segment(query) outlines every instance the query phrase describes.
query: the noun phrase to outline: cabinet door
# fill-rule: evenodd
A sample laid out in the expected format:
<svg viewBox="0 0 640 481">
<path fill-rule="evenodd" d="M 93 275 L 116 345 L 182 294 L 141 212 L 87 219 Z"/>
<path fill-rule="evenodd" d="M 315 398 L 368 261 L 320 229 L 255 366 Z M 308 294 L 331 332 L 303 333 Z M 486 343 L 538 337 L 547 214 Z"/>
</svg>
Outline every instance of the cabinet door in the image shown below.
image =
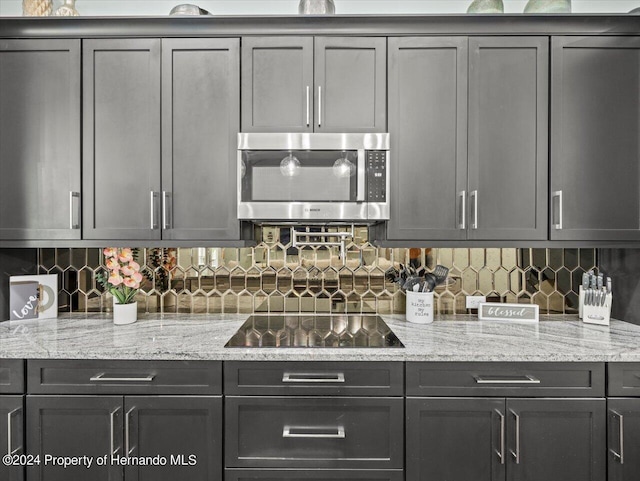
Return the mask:
<svg viewBox="0 0 640 481">
<path fill-rule="evenodd" d="M 503 398 L 408 398 L 406 402 L 407 407 L 406 424 L 407 428 L 406 467 L 407 481 L 427 481 L 436 480 L 459 481 L 498 481 L 504 480 L 505 467 L 504 463 L 505 453 L 505 402 Z"/>
<path fill-rule="evenodd" d="M 4 456 L 9 453 L 17 455 L 25 454 L 23 426 L 24 422 L 23 407 L 23 396 L 19 395 L 12 396 L 4 395 L 0 395 L 0 455 Z M 7 466 L 3 461 L 0 465 L 0 479 L 7 481 L 20 481 L 24 479 L 24 468 L 21 466 Z"/>
<path fill-rule="evenodd" d="M 508 452 L 507 481 L 548 480 L 577 481 L 603 481 L 606 476 L 606 399 L 516 399 L 508 398 L 507 403 L 508 432 L 507 437 Z"/>
<path fill-rule="evenodd" d="M 386 132 L 386 38 L 318 37 L 315 40 L 315 90 L 314 94 L 316 110 L 315 132 Z"/>
<path fill-rule="evenodd" d="M 152 397 L 125 397 L 125 404 L 125 444 L 131 456 L 142 457 L 164 456 L 167 460 L 166 466 L 128 466 L 125 471 L 127 481 L 172 481 L 180 479 L 187 479 L 191 481 L 204 481 L 222 479 L 222 397 Z"/>
<path fill-rule="evenodd" d="M 0 40 L 0 239 L 80 239 L 80 40 Z"/>
<path fill-rule="evenodd" d="M 313 37 L 244 37 L 242 41 L 242 132 L 313 132 Z"/>
<path fill-rule="evenodd" d="M 239 239 L 239 223 L 237 217 L 236 164 L 240 101 L 239 86 L 239 39 L 164 39 L 162 45 L 163 54 L 162 97 L 163 118 L 162 127 L 162 179 L 163 199 L 162 216 L 163 238 L 183 240 Z"/>
<path fill-rule="evenodd" d="M 470 38 L 469 126 L 469 239 L 547 240 L 548 199 L 548 39 L 544 37 L 491 37 L 493 38 Z"/>
<path fill-rule="evenodd" d="M 391 217 L 388 223 L 387 238 L 396 240 L 451 239 L 466 239 L 466 234 L 464 197 L 467 183 L 467 37 L 447 38 L 389 38 L 389 131 L 392 139 L 391 176 Z"/>
<path fill-rule="evenodd" d="M 94 459 L 108 455 L 125 456 L 122 447 L 123 421 L 121 396 L 27 396 L 26 402 L 27 422 L 26 435 L 29 454 L 39 455 L 42 461 L 45 455 L 56 457 L 79 457 L 86 456 L 93 459 L 91 466 L 73 466 L 65 467 L 49 463 L 46 467 L 43 463 L 26 468 L 29 481 L 85 481 L 89 479 L 93 481 L 117 481 L 123 479 L 123 468 L 109 462 L 104 466 L 98 466 Z"/>
<path fill-rule="evenodd" d="M 557 37 L 552 39 L 551 160 L 551 199 L 552 203 L 551 240 L 640 240 L 640 108 L 640 37 L 628 37 L 603 36 L 599 37 Z"/>
<path fill-rule="evenodd" d="M 611 398 L 607 400 L 608 406 L 608 481 L 636 481 L 640 472 L 640 399 L 626 398 Z"/>
<path fill-rule="evenodd" d="M 84 188 L 83 235 L 85 239 L 108 239 L 121 240 L 160 239 L 160 39 L 101 39 L 83 41 L 83 184 Z"/>
</svg>

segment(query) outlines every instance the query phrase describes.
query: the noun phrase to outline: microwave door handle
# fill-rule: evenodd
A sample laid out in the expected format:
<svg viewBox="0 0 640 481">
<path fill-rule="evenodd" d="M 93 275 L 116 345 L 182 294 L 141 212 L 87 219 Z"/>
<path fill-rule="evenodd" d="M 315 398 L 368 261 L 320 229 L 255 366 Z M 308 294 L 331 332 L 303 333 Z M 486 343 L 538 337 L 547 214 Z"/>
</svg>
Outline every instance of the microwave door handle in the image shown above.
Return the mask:
<svg viewBox="0 0 640 481">
<path fill-rule="evenodd" d="M 365 150 L 361 149 L 357 153 L 357 170 L 358 174 L 357 183 L 357 191 L 356 202 L 366 202 L 366 192 L 365 188 L 366 180 L 366 167 Z"/>
</svg>

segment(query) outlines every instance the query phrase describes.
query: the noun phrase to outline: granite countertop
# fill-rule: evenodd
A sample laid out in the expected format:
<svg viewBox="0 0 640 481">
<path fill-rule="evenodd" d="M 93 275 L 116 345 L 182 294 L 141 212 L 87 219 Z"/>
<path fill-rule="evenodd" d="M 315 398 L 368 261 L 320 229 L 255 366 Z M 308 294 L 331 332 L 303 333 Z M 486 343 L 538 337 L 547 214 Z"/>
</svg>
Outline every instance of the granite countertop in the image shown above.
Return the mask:
<svg viewBox="0 0 640 481">
<path fill-rule="evenodd" d="M 238 360 L 322 360 L 355 361 L 362 360 L 415 361 L 502 361 L 563 362 L 640 361 L 640 326 L 614 320 L 609 327 L 582 324 L 575 316 L 542 316 L 538 324 L 510 323 L 479 321 L 474 315 L 436 316 L 436 321 L 428 325 L 409 324 L 402 315 L 382 316 L 406 348 L 224 348 L 225 344 L 247 318 L 248 314 L 200 315 L 186 314 L 142 315 L 137 323 L 126 326 L 114 326 L 109 314 L 71 314 L 52 319 L 0 323 L 0 358 L 55 359 Z"/>
</svg>

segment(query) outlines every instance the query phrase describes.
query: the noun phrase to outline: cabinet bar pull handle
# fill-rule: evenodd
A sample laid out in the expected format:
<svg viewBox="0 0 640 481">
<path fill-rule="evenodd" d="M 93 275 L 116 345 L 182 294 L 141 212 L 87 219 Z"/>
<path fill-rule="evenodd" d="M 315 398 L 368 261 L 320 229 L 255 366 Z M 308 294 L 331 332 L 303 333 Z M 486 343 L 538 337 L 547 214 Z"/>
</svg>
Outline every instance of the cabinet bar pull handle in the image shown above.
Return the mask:
<svg viewBox="0 0 640 481">
<path fill-rule="evenodd" d="M 114 411 L 110 412 L 110 455 L 113 456 L 119 451 L 120 447 L 116 448 L 115 445 L 115 416 L 120 409 L 118 406 Z"/>
<path fill-rule="evenodd" d="M 156 205 L 156 201 L 159 196 L 159 192 L 150 191 L 150 207 L 151 211 L 150 216 L 150 225 L 152 230 L 158 229 L 157 212 Z"/>
<path fill-rule="evenodd" d="M 557 230 L 563 230 L 563 191 L 554 191 L 552 199 L 552 207 L 553 209 L 555 199 L 558 198 L 558 217 L 557 215 L 558 222 L 553 224 L 553 227 Z M 555 209 L 552 214 L 554 219 L 556 218 L 555 213 Z"/>
<path fill-rule="evenodd" d="M 306 86 L 306 123 L 307 127 L 310 126 L 310 86 Z"/>
<path fill-rule="evenodd" d="M 169 204 L 171 200 L 171 193 L 163 191 L 162 196 L 162 209 L 163 229 L 172 229 L 172 221 L 170 205 Z"/>
<path fill-rule="evenodd" d="M 80 192 L 69 191 L 69 201 L 70 223 L 69 229 L 74 230 L 80 229 Z M 78 207 L 74 208 L 74 199 L 78 199 L 77 206 Z M 74 220 L 74 213 L 77 217 L 77 220 Z"/>
<path fill-rule="evenodd" d="M 318 112 L 319 110 L 318 119 L 318 126 L 321 127 L 322 125 L 322 88 L 320 85 L 318 88 Z"/>
<path fill-rule="evenodd" d="M 283 383 L 345 383 L 345 378 L 344 373 L 294 373 L 284 372 L 282 380 Z"/>
<path fill-rule="evenodd" d="M 285 426 L 283 430 L 282 438 L 312 438 L 335 439 L 342 439 L 346 438 L 346 435 L 344 426 L 332 427 L 329 428 L 325 427 L 307 427 Z"/>
<path fill-rule="evenodd" d="M 105 377 L 107 373 L 101 373 L 97 375 L 90 378 L 90 382 L 152 382 L 156 376 L 152 374 L 144 377 L 130 377 L 132 378 L 124 377 Z"/>
<path fill-rule="evenodd" d="M 130 419 L 131 415 L 135 409 L 133 406 L 125 415 L 125 457 L 128 458 L 135 448 L 130 448 Z"/>
<path fill-rule="evenodd" d="M 501 379 L 496 377 L 490 378 L 477 375 L 478 376 L 473 376 L 477 384 L 539 384 L 542 382 L 540 380 L 531 375 L 524 375 L 520 378 L 509 378 Z"/>
<path fill-rule="evenodd" d="M 621 414 L 611 409 L 610 412 L 619 418 L 619 453 L 615 452 L 612 448 L 610 451 L 614 456 L 614 457 L 618 459 L 620 464 L 623 465 L 624 463 L 624 416 Z"/>
<path fill-rule="evenodd" d="M 515 421 L 515 453 L 512 449 L 510 451 L 512 455 L 515 459 L 515 464 L 520 464 L 520 416 L 514 411 L 510 409 L 511 414 L 513 414 Z"/>
<path fill-rule="evenodd" d="M 500 419 L 500 450 L 495 452 L 497 453 L 500 459 L 501 464 L 505 464 L 505 415 L 497 409 L 494 409 Z"/>
<path fill-rule="evenodd" d="M 470 199 L 471 197 L 473 203 L 472 206 L 472 211 L 473 219 L 471 223 L 471 229 L 478 229 L 478 192 L 479 191 L 475 190 L 470 193 Z"/>
<path fill-rule="evenodd" d="M 458 224 L 458 229 L 462 230 L 466 229 L 466 190 L 462 190 L 464 191 L 460 191 L 458 195 L 460 199 L 461 207 L 460 221 Z"/>
<path fill-rule="evenodd" d="M 12 419 L 14 415 L 22 410 L 22 408 L 17 408 L 7 413 L 7 455 L 11 456 L 18 453 L 22 448 L 20 447 L 13 449 L 12 446 L 12 434 L 13 430 L 12 423 Z"/>
</svg>

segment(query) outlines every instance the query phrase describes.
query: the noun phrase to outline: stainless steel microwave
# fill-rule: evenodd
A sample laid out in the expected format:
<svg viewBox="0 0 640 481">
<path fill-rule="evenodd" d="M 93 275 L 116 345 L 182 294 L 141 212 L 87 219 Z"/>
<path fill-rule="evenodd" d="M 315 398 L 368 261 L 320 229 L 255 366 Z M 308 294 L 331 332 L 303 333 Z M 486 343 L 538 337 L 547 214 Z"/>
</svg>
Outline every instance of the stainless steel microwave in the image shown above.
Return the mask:
<svg viewBox="0 0 640 481">
<path fill-rule="evenodd" d="M 389 133 L 240 133 L 238 137 L 238 158 L 237 171 L 238 193 L 238 215 L 240 219 L 257 222 L 276 221 L 302 221 L 323 223 L 336 222 L 353 222 L 372 223 L 389 219 L 389 161 Z"/>
</svg>

